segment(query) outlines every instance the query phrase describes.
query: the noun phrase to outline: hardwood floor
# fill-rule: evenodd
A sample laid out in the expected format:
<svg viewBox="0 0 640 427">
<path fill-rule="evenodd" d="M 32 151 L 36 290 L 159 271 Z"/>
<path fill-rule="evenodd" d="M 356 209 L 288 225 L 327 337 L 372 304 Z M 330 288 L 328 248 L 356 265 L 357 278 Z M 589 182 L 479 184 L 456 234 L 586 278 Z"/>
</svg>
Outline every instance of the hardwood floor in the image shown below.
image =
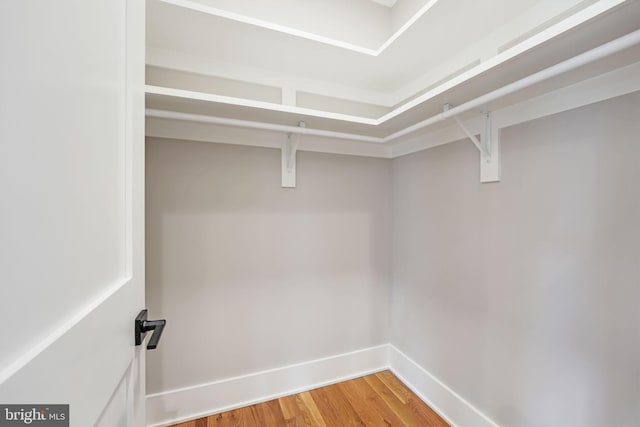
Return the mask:
<svg viewBox="0 0 640 427">
<path fill-rule="evenodd" d="M 443 427 L 449 425 L 403 384 L 389 371 L 383 372 L 262 403 L 179 424 L 173 427 L 298 427 L 338 427 L 355 426 L 378 427 L 401 426 L 414 427 Z"/>
</svg>

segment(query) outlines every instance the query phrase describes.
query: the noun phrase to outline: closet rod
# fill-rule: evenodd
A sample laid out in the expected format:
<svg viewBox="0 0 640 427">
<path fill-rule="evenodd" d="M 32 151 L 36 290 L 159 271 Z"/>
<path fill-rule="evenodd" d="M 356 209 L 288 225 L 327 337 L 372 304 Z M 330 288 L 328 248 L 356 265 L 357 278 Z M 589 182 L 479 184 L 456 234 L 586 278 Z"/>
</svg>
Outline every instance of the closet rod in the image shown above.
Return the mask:
<svg viewBox="0 0 640 427">
<path fill-rule="evenodd" d="M 451 108 L 427 119 L 382 138 L 364 135 L 293 126 L 274 124 L 269 123 L 177 112 L 153 109 L 146 109 L 146 117 L 171 119 L 257 129 L 287 133 L 312 135 L 316 136 L 365 142 L 382 143 L 390 142 L 436 123 L 456 116 L 513 93 L 611 55 L 621 52 L 640 43 L 640 30 L 635 31 L 540 71 L 462 104 Z M 384 122 L 379 120 L 378 125 Z"/>
<path fill-rule="evenodd" d="M 146 109 L 146 116 L 155 118 L 172 119 L 195 122 L 256 129 L 295 134 L 301 134 L 340 139 L 379 143 L 384 142 L 382 138 L 364 135 L 347 133 L 302 127 L 243 120 L 222 117 L 169 111 L 153 109 Z"/>
<path fill-rule="evenodd" d="M 531 86 L 582 66 L 632 47 L 640 42 L 640 29 L 578 55 L 521 79 L 455 107 L 446 110 L 421 122 L 417 123 L 383 138 L 386 143 L 406 135 L 436 123 L 459 115 L 482 105 Z"/>
</svg>

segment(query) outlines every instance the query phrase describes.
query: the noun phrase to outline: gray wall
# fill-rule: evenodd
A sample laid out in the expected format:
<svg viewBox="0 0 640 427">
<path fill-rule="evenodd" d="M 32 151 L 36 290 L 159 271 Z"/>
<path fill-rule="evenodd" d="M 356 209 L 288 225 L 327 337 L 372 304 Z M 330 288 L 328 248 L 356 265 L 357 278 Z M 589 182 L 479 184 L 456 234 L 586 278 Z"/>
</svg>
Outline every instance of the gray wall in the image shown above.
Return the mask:
<svg viewBox="0 0 640 427">
<path fill-rule="evenodd" d="M 496 184 L 479 184 L 478 151 L 466 140 L 389 161 L 303 152 L 298 153 L 298 189 L 280 189 L 280 156 L 278 150 L 154 139 L 147 144 L 147 300 L 152 316 L 170 320 L 160 349 L 148 353 L 148 393 L 153 393 L 345 352 L 390 341 L 502 426 L 615 427 L 640 426 L 640 114 L 640 94 L 634 94 L 502 130 L 503 180 Z"/>
<path fill-rule="evenodd" d="M 152 318 L 167 318 L 168 324 L 159 349 L 148 353 L 147 392 L 153 393 L 230 377 L 355 350 L 388 342 L 387 321 L 391 250 L 390 161 L 378 159 L 298 152 L 298 188 L 280 189 L 280 150 L 156 139 L 147 141 L 147 304 Z"/>
<path fill-rule="evenodd" d="M 634 94 L 502 130 L 502 183 L 479 185 L 478 153 L 469 141 L 461 141 L 393 160 L 393 282 L 391 308 L 392 343 L 503 426 L 613 427 L 640 426 L 640 94 Z"/>
</svg>

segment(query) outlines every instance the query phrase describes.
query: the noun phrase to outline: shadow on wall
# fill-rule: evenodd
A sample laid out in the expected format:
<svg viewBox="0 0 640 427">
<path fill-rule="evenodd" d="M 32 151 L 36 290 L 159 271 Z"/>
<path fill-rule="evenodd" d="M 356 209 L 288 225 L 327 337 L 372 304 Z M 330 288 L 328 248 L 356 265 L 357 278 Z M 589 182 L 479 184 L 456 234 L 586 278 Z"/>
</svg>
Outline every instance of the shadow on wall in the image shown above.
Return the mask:
<svg viewBox="0 0 640 427">
<path fill-rule="evenodd" d="M 640 94 L 633 94 L 502 130 L 502 183 L 487 185 L 478 184 L 477 155 L 467 140 L 393 160 L 394 250 L 392 300 L 392 342 L 502 426 L 551 426 L 574 427 L 632 426 L 640 423 L 640 321 L 638 316 L 640 291 L 640 170 L 637 166 L 640 107 Z"/>
<path fill-rule="evenodd" d="M 280 186 L 280 154 L 278 150 L 192 142 L 152 139 L 147 142 L 147 304 L 153 316 L 167 318 L 170 324 L 163 339 L 163 346 L 148 356 L 148 394 L 254 372 L 386 343 L 390 260 L 390 164 L 386 160 L 302 152 L 298 152 L 298 188 L 283 190 Z"/>
</svg>

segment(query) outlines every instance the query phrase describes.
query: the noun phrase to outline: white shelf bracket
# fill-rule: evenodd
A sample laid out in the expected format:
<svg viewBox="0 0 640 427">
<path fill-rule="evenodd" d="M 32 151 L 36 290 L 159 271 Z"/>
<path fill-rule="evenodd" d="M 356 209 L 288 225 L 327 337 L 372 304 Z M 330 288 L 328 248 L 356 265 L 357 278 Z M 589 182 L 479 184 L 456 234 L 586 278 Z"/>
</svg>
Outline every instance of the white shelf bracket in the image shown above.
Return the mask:
<svg viewBox="0 0 640 427">
<path fill-rule="evenodd" d="M 296 156 L 299 140 L 299 135 L 297 134 L 288 133 L 285 143 L 281 150 L 281 166 L 282 170 L 281 185 L 284 188 L 296 188 Z M 306 127 L 305 121 L 301 121 L 298 126 L 302 128 Z"/>
<path fill-rule="evenodd" d="M 457 116 L 452 117 L 478 150 L 480 154 L 480 179 L 481 183 L 500 182 L 500 131 L 492 125 L 492 121 L 491 112 L 482 112 L 483 121 L 480 136 L 480 140 L 467 128 L 462 120 Z M 445 104 L 444 109 L 445 112 L 451 108 L 451 104 Z"/>
<path fill-rule="evenodd" d="M 481 135 L 481 140 L 483 148 L 480 157 L 480 179 L 481 183 L 499 182 L 501 177 L 501 170 L 500 129 L 492 125 L 491 112 L 484 113 L 484 124 Z"/>
</svg>

